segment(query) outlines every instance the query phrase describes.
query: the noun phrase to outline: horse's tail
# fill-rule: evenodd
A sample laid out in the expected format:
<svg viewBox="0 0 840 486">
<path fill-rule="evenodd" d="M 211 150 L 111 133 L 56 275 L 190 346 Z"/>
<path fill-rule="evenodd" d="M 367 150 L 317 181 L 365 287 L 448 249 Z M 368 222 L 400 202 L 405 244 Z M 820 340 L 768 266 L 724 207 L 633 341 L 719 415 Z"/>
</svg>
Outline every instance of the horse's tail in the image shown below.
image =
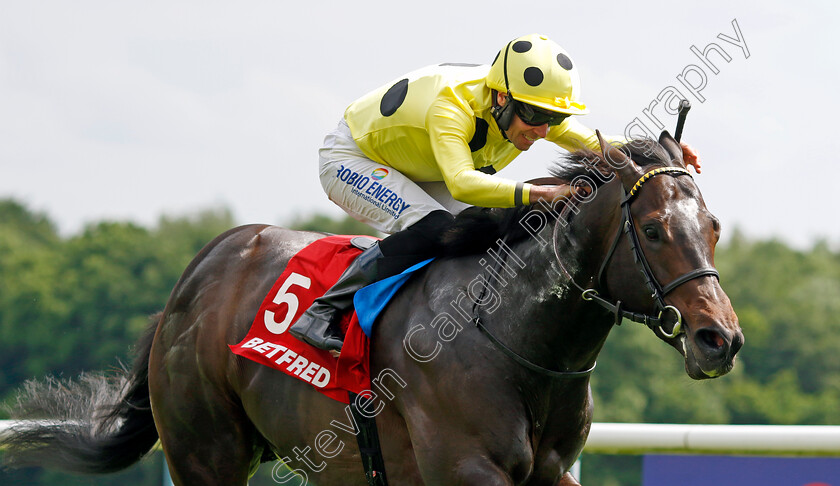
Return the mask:
<svg viewBox="0 0 840 486">
<path fill-rule="evenodd" d="M 5 449 L 5 463 L 12 467 L 36 466 L 56 468 L 76 473 L 108 473 L 124 469 L 141 459 L 154 445 L 158 438 L 151 410 L 148 383 L 149 357 L 157 320 L 136 345 L 137 356 L 130 371 L 121 368 L 117 374 L 85 373 L 75 380 L 48 379 L 40 382 L 30 381 L 25 384 L 12 411 L 13 419 L 28 420 L 12 427 L 0 440 L 0 449 Z"/>
</svg>

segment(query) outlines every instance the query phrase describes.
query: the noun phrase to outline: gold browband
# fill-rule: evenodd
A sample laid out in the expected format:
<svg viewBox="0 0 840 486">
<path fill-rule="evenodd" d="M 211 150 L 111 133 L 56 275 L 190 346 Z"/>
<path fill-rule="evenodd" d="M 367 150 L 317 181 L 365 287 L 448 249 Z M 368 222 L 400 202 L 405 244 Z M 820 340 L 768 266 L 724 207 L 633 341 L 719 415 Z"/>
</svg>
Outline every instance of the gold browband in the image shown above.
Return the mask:
<svg viewBox="0 0 840 486">
<path fill-rule="evenodd" d="M 644 183 L 657 174 L 666 173 L 675 173 L 686 174 L 692 177 L 690 172 L 686 169 L 677 167 L 662 167 L 660 168 L 654 169 L 646 173 L 639 179 L 628 193 L 627 198 L 632 198 L 635 194 Z"/>
</svg>

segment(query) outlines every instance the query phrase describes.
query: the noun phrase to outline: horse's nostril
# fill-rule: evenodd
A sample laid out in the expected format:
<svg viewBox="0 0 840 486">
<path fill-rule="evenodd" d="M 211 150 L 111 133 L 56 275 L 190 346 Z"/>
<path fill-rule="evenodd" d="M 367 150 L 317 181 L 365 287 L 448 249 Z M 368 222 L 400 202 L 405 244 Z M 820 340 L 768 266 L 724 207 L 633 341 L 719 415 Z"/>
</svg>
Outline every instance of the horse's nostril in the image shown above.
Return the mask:
<svg viewBox="0 0 840 486">
<path fill-rule="evenodd" d="M 722 348 L 726 343 L 725 338 L 719 333 L 715 331 L 709 330 L 699 330 L 697 333 L 697 339 L 704 345 L 709 348 L 713 350 L 717 350 Z"/>
</svg>

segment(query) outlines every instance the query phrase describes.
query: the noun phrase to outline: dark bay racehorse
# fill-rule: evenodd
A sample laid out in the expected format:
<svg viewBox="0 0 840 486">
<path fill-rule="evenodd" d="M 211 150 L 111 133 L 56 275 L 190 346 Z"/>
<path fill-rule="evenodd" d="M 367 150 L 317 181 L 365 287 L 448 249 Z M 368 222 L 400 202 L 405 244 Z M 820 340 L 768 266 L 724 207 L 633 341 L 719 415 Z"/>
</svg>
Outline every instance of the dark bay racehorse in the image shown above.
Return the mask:
<svg viewBox="0 0 840 486">
<path fill-rule="evenodd" d="M 555 172 L 565 180 L 592 181 L 597 189 L 584 200 L 566 204 L 558 219 L 555 207 L 476 211 L 450 236 L 451 244 L 478 245 L 462 254 L 440 258 L 412 278 L 380 316 L 371 342 L 374 397 L 367 412 L 376 416 L 387 473 L 392 485 L 577 485 L 567 472 L 584 446 L 593 414 L 588 375 L 618 315 L 646 320 L 657 336 L 684 355 L 687 374 L 696 380 L 719 376 L 730 370 L 743 338 L 734 312 L 713 271 L 713 251 L 719 235 L 719 221 L 709 213 L 692 178 L 684 173 L 680 146 L 665 132 L 659 141 L 631 145 L 632 162 L 614 148 L 604 154 L 577 154 Z M 43 415 L 74 420 L 57 425 L 21 430 L 5 441 L 13 464 L 33 463 L 84 472 L 114 472 L 140 459 L 160 437 L 175 485 L 245 485 L 250 471 L 275 455 L 319 485 L 365 485 L 352 421 L 344 405 L 313 391 L 309 385 L 230 353 L 228 346 L 243 339 L 264 296 L 293 254 L 322 235 L 255 224 L 230 230 L 206 246 L 185 270 L 152 332 L 138 344 L 138 357 L 128 377 L 107 382 L 93 374 L 69 387 L 32 386 L 22 399 L 20 417 Z M 299 478 L 278 473 L 278 483 L 303 484 Z M 487 242 L 504 241 L 491 247 L 476 242 L 476 233 Z"/>
</svg>

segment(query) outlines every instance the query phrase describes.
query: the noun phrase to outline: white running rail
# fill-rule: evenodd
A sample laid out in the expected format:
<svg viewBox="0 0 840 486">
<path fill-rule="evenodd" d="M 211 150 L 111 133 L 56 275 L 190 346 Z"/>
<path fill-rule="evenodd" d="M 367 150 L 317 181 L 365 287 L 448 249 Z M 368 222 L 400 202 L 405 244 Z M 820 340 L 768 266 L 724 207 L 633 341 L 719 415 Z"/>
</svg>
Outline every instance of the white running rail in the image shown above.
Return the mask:
<svg viewBox="0 0 840 486">
<path fill-rule="evenodd" d="M 732 454 L 778 456 L 840 456 L 840 426 L 788 426 L 766 425 L 704 425 L 670 424 L 594 423 L 585 447 L 585 452 L 594 453 L 627 454 L 668 453 L 712 454 L 725 455 Z"/>
</svg>

